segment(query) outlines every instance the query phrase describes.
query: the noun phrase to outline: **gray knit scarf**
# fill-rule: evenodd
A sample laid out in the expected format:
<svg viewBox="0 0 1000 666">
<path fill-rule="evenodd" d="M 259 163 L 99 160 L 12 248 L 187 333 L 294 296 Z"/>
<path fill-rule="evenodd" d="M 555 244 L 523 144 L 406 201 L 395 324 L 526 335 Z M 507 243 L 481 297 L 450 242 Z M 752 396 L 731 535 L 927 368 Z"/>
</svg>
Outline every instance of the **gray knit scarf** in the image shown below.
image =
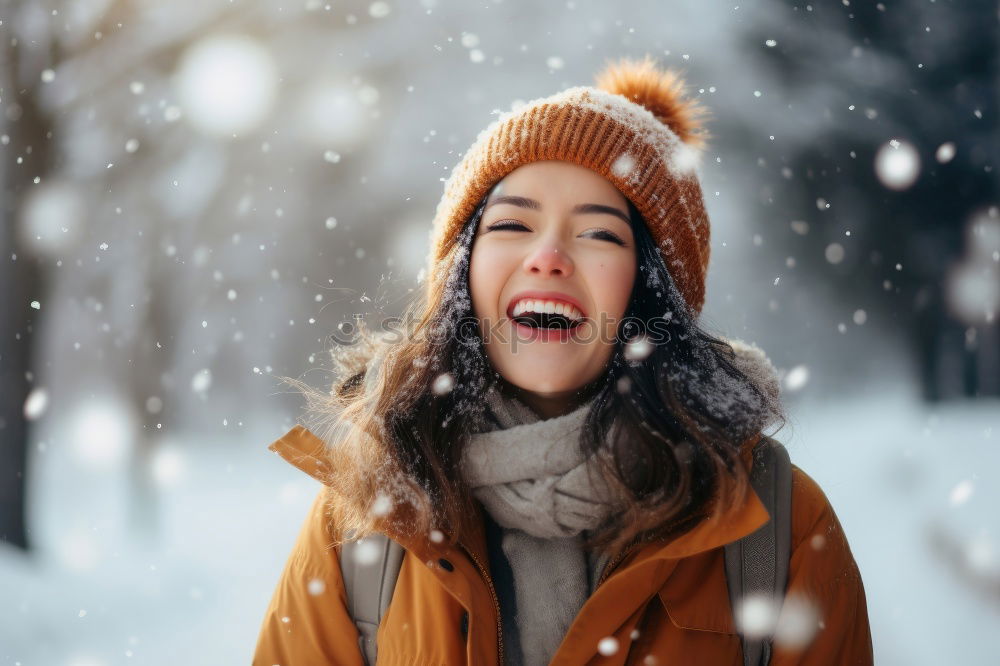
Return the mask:
<svg viewBox="0 0 1000 666">
<path fill-rule="evenodd" d="M 522 662 L 515 657 L 507 663 L 548 664 L 573 620 L 595 586 L 597 577 L 607 560 L 580 547 L 584 532 L 595 528 L 616 510 L 608 487 L 602 483 L 596 460 L 588 459 L 579 448 L 580 433 L 592 402 L 588 402 L 566 415 L 543 420 L 525 405 L 494 387 L 487 392 L 486 403 L 493 418 L 479 427 L 480 432 L 472 434 L 463 452 L 462 472 L 473 493 L 502 529 L 501 546 L 513 573 Z"/>
</svg>

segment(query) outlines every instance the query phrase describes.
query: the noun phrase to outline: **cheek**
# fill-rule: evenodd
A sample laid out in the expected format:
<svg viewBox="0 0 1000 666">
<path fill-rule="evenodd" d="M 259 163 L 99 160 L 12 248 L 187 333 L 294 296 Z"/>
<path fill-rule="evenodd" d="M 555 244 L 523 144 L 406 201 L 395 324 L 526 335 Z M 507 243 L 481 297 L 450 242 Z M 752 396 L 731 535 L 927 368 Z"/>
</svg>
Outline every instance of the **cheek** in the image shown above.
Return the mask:
<svg viewBox="0 0 1000 666">
<path fill-rule="evenodd" d="M 474 245 L 471 253 L 469 273 L 469 290 L 472 301 L 473 309 L 476 316 L 481 317 L 491 314 L 498 301 L 500 290 L 502 286 L 500 257 L 487 246 L 478 246 Z"/>
<path fill-rule="evenodd" d="M 595 278 L 591 280 L 592 290 L 599 309 L 607 313 L 617 319 L 623 316 L 626 310 L 634 283 L 636 267 L 634 258 L 622 258 L 617 260 L 613 259 L 604 259 L 597 264 L 596 269 L 591 273 Z"/>
</svg>

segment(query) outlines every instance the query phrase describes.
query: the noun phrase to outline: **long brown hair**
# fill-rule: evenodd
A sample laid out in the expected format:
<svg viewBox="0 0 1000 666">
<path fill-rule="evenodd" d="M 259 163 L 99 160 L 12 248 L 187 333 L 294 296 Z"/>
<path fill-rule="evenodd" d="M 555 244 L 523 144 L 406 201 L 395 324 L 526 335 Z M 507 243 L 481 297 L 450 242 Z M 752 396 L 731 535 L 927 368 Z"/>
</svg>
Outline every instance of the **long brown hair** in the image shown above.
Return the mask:
<svg viewBox="0 0 1000 666">
<path fill-rule="evenodd" d="M 587 535 L 587 546 L 615 550 L 634 540 L 675 537 L 688 531 L 711 512 L 724 474 L 735 480 L 733 498 L 741 496 L 749 476 L 739 459 L 742 444 L 784 415 L 775 392 L 741 366 L 731 344 L 704 331 L 678 291 L 638 209 L 628 201 L 639 271 L 607 372 L 587 389 L 595 396 L 580 443 L 586 453 L 601 452 L 602 474 L 621 499 L 623 509 Z M 504 381 L 488 362 L 473 312 L 468 285 L 470 252 L 485 205 L 486 196 L 456 239 L 445 279 L 435 280 L 422 301 L 412 302 L 401 320 L 414 326 L 394 340 L 379 340 L 364 327 L 356 344 L 335 348 L 336 374 L 332 393 L 318 393 L 296 382 L 308 395 L 313 430 L 328 443 L 330 507 L 337 531 L 364 537 L 393 505 L 406 505 L 408 529 L 427 534 L 436 527 L 454 541 L 475 504 L 458 465 L 471 422 L 481 416 L 483 392 L 494 382 Z M 641 359 L 625 352 L 627 342 L 642 338 L 648 346 Z M 608 438 L 614 423 L 616 436 Z"/>
</svg>

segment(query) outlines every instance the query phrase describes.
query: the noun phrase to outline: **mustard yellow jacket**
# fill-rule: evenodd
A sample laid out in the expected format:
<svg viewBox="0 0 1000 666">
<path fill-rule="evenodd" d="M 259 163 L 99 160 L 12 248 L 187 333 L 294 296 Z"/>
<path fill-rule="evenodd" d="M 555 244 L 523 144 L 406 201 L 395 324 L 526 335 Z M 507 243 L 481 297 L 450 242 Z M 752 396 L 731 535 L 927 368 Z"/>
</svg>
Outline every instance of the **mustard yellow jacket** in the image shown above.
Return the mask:
<svg viewBox="0 0 1000 666">
<path fill-rule="evenodd" d="M 609 561 L 596 590 L 581 609 L 550 663 L 561 665 L 681 665 L 742 666 L 741 642 L 734 626 L 725 577 L 723 546 L 756 530 L 769 519 L 767 511 L 751 488 L 741 506 L 702 522 L 695 529 L 669 542 L 652 542 L 623 551 Z M 428 536 L 414 538 L 388 533 L 407 549 L 394 595 L 377 633 L 379 666 L 502 665 L 504 648 L 498 603 L 490 577 L 486 543 L 480 514 L 456 546 L 433 542 Z M 841 526 L 823 491 L 806 473 L 793 465 L 791 557 L 787 595 L 816 612 L 805 646 L 775 642 L 771 665 L 869 665 L 874 661 L 863 583 Z M 346 609 L 346 599 L 332 530 L 325 511 L 326 493 L 321 490 L 314 502 L 280 577 L 263 621 L 253 661 L 254 666 L 363 665 L 356 629 Z M 324 468 L 321 440 L 299 425 L 269 447 L 306 473 L 321 479 Z M 608 637 L 617 640 L 617 651 L 598 650 L 599 642 Z M 785 609 L 799 607 L 786 601 Z"/>
</svg>

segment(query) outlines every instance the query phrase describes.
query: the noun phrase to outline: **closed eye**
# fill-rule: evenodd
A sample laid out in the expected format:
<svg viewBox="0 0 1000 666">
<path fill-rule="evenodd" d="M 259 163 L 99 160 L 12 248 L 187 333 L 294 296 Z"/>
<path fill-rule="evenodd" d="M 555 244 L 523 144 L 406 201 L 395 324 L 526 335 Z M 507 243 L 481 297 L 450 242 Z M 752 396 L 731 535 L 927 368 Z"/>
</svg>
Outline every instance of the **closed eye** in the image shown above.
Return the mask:
<svg viewBox="0 0 1000 666">
<path fill-rule="evenodd" d="M 612 242 L 623 247 L 628 244 L 616 234 L 608 230 L 602 229 L 597 229 L 584 233 L 590 233 L 593 237 Z"/>
<path fill-rule="evenodd" d="M 502 220 L 504 221 L 499 221 L 492 224 L 487 227 L 488 231 L 501 230 L 516 230 L 520 229 L 527 230 L 526 226 L 518 222 L 511 220 Z"/>
<path fill-rule="evenodd" d="M 589 234 L 595 238 L 611 242 L 623 247 L 627 246 L 627 242 L 611 231 L 604 229 L 593 229 L 582 233 Z M 529 231 L 531 230 L 523 224 L 514 220 L 502 220 L 493 223 L 487 226 L 487 231 L 511 230 L 516 231 L 520 230 Z"/>
</svg>

